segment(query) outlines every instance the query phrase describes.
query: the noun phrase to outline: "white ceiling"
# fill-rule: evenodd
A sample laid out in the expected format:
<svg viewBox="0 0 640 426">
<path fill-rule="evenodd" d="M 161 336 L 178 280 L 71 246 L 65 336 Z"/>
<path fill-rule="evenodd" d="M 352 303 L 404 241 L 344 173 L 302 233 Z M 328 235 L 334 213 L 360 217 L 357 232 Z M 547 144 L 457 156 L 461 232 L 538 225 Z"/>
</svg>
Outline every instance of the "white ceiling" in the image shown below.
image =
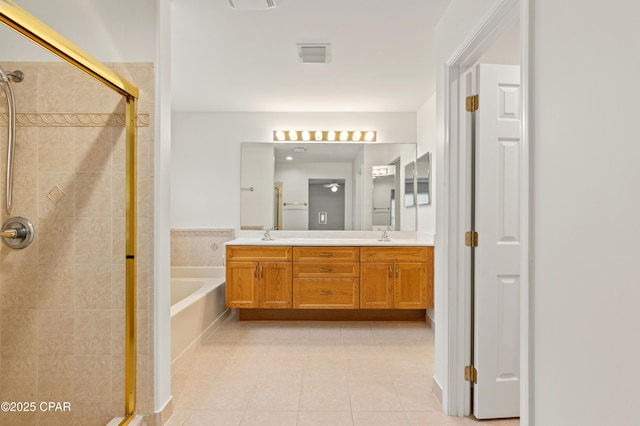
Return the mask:
<svg viewBox="0 0 640 426">
<path fill-rule="evenodd" d="M 175 111 L 416 111 L 435 90 L 435 78 L 433 30 L 451 0 L 277 0 L 278 7 L 262 11 L 239 11 L 230 8 L 227 0 L 173 0 L 172 5 L 172 104 Z M 303 64 L 298 61 L 296 42 L 331 42 L 331 62 L 327 64 Z"/>
</svg>

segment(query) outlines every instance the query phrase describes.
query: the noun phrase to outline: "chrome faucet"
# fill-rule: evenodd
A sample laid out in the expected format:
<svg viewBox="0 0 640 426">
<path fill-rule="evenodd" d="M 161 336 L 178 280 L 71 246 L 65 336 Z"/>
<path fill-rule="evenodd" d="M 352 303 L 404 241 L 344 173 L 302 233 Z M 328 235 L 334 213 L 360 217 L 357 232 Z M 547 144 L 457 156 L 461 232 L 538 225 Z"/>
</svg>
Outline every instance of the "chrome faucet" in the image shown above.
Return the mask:
<svg viewBox="0 0 640 426">
<path fill-rule="evenodd" d="M 390 238 L 386 230 L 383 230 L 382 233 L 381 237 L 377 240 L 382 241 L 390 241 Z"/>
<path fill-rule="evenodd" d="M 272 241 L 273 239 L 271 235 L 270 234 L 270 229 L 267 229 L 264 233 L 262 239 L 264 241 Z"/>
</svg>

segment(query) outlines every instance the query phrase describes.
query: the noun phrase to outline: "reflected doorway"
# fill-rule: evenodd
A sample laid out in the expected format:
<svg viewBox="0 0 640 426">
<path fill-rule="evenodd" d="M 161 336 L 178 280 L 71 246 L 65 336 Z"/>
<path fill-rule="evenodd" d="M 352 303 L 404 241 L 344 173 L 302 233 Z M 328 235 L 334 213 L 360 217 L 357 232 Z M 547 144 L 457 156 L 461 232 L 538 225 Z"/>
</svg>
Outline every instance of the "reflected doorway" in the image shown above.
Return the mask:
<svg viewBox="0 0 640 426">
<path fill-rule="evenodd" d="M 309 199 L 308 218 L 309 230 L 345 230 L 345 179 L 309 179 L 308 184 L 308 193 Z"/>
</svg>

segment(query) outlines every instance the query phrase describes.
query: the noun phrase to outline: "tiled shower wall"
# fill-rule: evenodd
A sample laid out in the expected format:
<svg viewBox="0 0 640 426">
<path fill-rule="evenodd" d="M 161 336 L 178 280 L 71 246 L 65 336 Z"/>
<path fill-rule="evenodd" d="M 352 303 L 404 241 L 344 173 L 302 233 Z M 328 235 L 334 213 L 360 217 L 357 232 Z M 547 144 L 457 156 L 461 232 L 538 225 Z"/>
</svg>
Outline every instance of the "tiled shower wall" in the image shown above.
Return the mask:
<svg viewBox="0 0 640 426">
<path fill-rule="evenodd" d="M 172 229 L 171 234 L 171 266 L 195 266 L 199 267 L 208 266 L 223 266 L 224 248 L 224 243 L 234 239 L 234 229 Z"/>
<path fill-rule="evenodd" d="M 125 181 L 125 103 L 121 96 L 66 63 L 0 63 L 4 70 L 21 69 L 26 76 L 23 82 L 14 84 L 18 117 L 12 216 L 24 216 L 32 221 L 36 230 L 36 240 L 26 249 L 16 251 L 0 245 L 0 401 L 42 401 L 71 402 L 71 412 L 0 413 L 0 425 L 46 425 L 53 424 L 104 425 L 113 417 L 124 415 Z M 152 64 L 107 64 L 141 89 L 138 107 L 138 305 L 138 413 L 147 414 L 152 411 L 151 290 L 152 281 L 153 163 L 153 105 L 154 70 Z M 6 157 L 6 106 L 0 99 L 0 135 L 2 159 Z M 2 160 L 1 198 L 3 223 L 7 218 L 4 208 L 5 164 Z"/>
</svg>

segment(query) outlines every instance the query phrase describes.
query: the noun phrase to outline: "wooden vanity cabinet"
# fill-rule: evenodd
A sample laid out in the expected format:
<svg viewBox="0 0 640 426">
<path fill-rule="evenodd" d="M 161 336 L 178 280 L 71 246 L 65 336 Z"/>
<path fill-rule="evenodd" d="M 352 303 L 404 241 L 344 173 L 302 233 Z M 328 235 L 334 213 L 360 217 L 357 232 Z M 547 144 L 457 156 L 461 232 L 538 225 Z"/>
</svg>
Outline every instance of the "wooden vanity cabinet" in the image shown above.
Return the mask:
<svg viewBox="0 0 640 426">
<path fill-rule="evenodd" d="M 360 251 L 359 247 L 346 247 L 342 246 L 320 247 L 293 247 L 293 307 L 303 309 L 359 309 L 359 259 Z"/>
<path fill-rule="evenodd" d="M 226 246 L 226 306 L 232 308 L 291 308 L 293 300 L 292 277 L 292 252 L 291 247 Z"/>
<path fill-rule="evenodd" d="M 361 276 L 360 307 L 364 309 L 423 309 L 433 307 L 433 247 L 376 247 L 361 247 Z"/>
</svg>

